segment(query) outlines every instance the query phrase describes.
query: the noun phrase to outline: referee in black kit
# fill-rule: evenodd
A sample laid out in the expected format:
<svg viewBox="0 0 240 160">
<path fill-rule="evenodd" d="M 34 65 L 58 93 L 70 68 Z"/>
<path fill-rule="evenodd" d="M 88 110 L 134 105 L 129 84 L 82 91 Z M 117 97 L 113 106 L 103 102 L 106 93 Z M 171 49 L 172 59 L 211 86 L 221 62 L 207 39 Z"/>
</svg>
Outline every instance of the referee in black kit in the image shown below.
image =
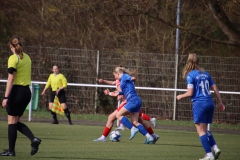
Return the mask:
<svg viewBox="0 0 240 160">
<path fill-rule="evenodd" d="M 32 63 L 30 58 L 27 54 L 22 51 L 22 39 L 18 36 L 13 36 L 10 41 L 9 45 L 11 50 L 13 54 L 9 57 L 8 62 L 8 77 L 5 94 L 3 98 L 2 105 L 6 110 L 8 114 L 8 138 L 9 148 L 0 154 L 0 156 L 15 156 L 15 145 L 17 137 L 17 130 L 23 134 L 30 139 L 31 143 L 31 150 L 30 154 L 33 155 L 38 152 L 38 148 L 41 142 L 40 138 L 35 137 L 29 128 L 24 124 L 20 122 L 20 118 L 23 114 L 25 110 L 31 99 L 31 92 L 29 86 L 31 83 L 31 63 Z"/>
</svg>

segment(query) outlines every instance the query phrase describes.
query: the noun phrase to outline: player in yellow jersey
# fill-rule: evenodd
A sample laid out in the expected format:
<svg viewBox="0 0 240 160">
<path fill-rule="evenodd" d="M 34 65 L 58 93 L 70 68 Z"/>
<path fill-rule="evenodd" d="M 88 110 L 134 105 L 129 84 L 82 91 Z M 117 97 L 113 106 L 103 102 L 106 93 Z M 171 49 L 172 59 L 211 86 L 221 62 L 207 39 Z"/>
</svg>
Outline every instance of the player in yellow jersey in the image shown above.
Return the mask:
<svg viewBox="0 0 240 160">
<path fill-rule="evenodd" d="M 64 111 L 65 114 L 68 119 L 70 125 L 72 125 L 72 122 L 70 116 L 70 112 L 68 108 L 67 109 L 66 100 L 66 96 L 64 88 L 68 87 L 67 86 L 67 80 L 63 74 L 59 73 L 59 67 L 56 65 L 54 65 L 53 68 L 53 73 L 51 74 L 50 75 L 43 91 L 41 94 L 44 95 L 46 91 L 50 86 L 52 90 L 50 94 L 49 108 L 54 121 L 53 120 L 52 124 L 56 124 L 60 123 L 58 122 L 56 113 L 52 111 L 53 104 L 55 96 L 57 96 L 60 102 L 61 106 Z"/>
<path fill-rule="evenodd" d="M 10 48 L 13 54 L 9 57 L 8 62 L 8 77 L 4 99 L 2 102 L 2 106 L 5 107 L 8 114 L 8 136 L 9 146 L 8 150 L 4 151 L 5 152 L 0 153 L 0 156 L 15 156 L 15 145 L 17 137 L 17 130 L 23 134 L 30 139 L 31 143 L 31 150 L 30 154 L 33 155 L 38 152 L 38 148 L 41 142 L 40 138 L 35 137 L 29 128 L 24 124 L 20 122 L 20 118 L 23 114 L 25 110 L 31 99 L 31 92 L 29 86 L 31 83 L 31 59 L 27 54 L 22 51 L 22 39 L 18 36 L 13 36 L 10 41 Z"/>
</svg>

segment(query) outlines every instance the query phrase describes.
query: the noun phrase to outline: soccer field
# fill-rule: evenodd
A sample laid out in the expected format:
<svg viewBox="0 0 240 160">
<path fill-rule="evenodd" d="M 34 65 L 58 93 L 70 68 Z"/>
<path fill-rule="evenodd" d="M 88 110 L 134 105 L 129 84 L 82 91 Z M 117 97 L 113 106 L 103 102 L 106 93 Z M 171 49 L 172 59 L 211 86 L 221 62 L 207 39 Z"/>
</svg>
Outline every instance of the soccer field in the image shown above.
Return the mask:
<svg viewBox="0 0 240 160">
<path fill-rule="evenodd" d="M 43 139 L 37 154 L 33 156 L 30 156 L 30 141 L 20 133 L 18 131 L 18 136 L 16 144 L 16 157 L 13 159 L 21 160 L 32 159 L 45 160 L 54 160 L 61 159 L 68 160 L 72 159 L 99 160 L 131 160 L 135 159 L 152 160 L 196 160 L 200 158 L 204 155 L 204 152 L 196 132 L 167 130 L 155 129 L 156 134 L 160 135 L 160 138 L 155 145 L 148 145 L 144 144 L 145 138 L 139 132 L 130 142 L 128 139 L 130 135 L 130 131 L 126 129 L 122 132 L 122 138 L 120 142 L 111 142 L 108 137 L 108 142 L 93 142 L 93 139 L 98 138 L 101 134 L 104 126 L 90 126 L 77 124 L 72 126 L 65 124 L 54 125 L 46 123 L 30 122 L 26 122 L 36 136 Z M 222 152 L 219 159 L 226 160 L 237 160 L 240 156 L 240 135 L 234 134 L 225 134 L 213 133 L 218 144 Z M 8 148 L 7 129 L 7 122 L 0 121 L 0 150 L 6 149 Z M 14 158 L 12 157 L 0 157 L 1 160 Z"/>
</svg>

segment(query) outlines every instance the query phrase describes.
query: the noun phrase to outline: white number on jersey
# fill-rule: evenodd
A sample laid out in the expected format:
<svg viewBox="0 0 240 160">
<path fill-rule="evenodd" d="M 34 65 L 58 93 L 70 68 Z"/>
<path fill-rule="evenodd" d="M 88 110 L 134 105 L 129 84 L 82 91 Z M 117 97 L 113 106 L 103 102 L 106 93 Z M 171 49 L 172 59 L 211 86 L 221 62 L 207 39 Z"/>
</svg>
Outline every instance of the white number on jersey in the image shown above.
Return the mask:
<svg viewBox="0 0 240 160">
<path fill-rule="evenodd" d="M 208 96 L 206 95 L 206 92 L 207 92 L 208 95 L 210 95 L 211 93 L 210 94 L 209 81 L 208 80 L 205 80 L 205 81 L 201 81 L 201 83 L 199 85 L 201 87 L 202 93 L 204 96 Z M 207 91 L 205 92 L 205 91 Z"/>
</svg>

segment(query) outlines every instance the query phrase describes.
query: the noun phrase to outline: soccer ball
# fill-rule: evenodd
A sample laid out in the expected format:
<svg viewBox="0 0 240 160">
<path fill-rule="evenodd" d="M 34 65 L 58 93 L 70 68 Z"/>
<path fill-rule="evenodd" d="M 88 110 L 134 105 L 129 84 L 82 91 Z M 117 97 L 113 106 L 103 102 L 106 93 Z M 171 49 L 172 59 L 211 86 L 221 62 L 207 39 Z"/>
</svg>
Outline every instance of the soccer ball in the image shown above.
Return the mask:
<svg viewBox="0 0 240 160">
<path fill-rule="evenodd" d="M 112 131 L 110 134 L 110 140 L 113 142 L 119 142 L 120 140 L 122 135 L 121 134 L 119 131 Z"/>
</svg>

